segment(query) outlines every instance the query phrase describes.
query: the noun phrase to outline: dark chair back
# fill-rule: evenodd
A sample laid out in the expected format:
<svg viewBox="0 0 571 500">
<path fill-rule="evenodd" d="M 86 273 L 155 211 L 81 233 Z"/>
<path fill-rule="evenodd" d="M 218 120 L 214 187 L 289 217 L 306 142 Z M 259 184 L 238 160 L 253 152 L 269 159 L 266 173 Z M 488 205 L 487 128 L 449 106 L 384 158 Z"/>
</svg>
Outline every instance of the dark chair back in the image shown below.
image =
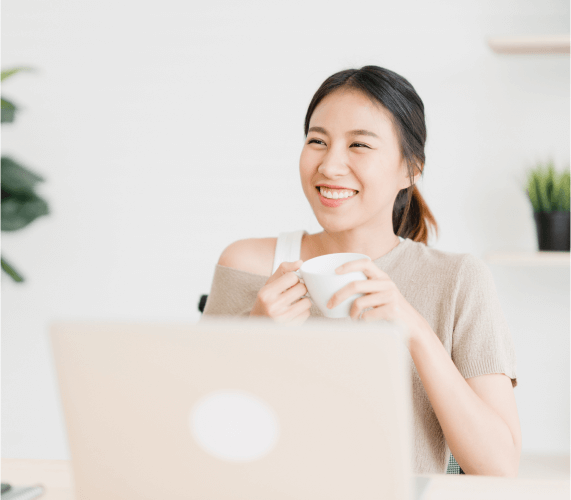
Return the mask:
<svg viewBox="0 0 571 500">
<path fill-rule="evenodd" d="M 206 302 L 208 295 L 201 295 L 198 305 L 198 309 L 202 314 L 204 311 L 204 307 L 205 309 Z"/>
<path fill-rule="evenodd" d="M 459 465 L 452 454 L 450 454 L 450 457 L 449 462 L 447 468 L 446 474 L 465 474 L 465 473 Z"/>
</svg>

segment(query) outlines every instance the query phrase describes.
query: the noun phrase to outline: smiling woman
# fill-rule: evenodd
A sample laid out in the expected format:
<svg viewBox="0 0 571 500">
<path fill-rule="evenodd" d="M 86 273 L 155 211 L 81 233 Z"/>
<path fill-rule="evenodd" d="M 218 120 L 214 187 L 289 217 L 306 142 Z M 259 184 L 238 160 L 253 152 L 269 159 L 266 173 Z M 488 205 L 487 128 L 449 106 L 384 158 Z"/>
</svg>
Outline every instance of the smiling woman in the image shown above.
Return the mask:
<svg viewBox="0 0 571 500">
<path fill-rule="evenodd" d="M 316 178 L 338 176 L 349 164 L 354 170 L 354 176 L 367 183 L 367 192 L 361 196 L 369 212 L 377 213 L 382 209 L 385 214 L 382 239 L 394 241 L 394 234 L 427 244 L 429 228 L 438 233 L 437 224 L 415 183 L 423 173 L 425 158 L 424 148 L 427 136 L 425 123 L 423 102 L 408 81 L 392 71 L 374 66 L 366 66 L 358 70 L 347 70 L 339 72 L 326 79 L 312 98 L 305 117 L 304 131 L 307 138 L 300 159 L 300 169 L 304 191 L 315 212 L 315 207 L 312 203 L 313 196 L 308 195 L 311 186 L 305 182 L 313 173 Z M 336 198 L 334 190 L 321 195 Z M 386 222 L 388 212 L 392 219 L 392 226 Z M 325 217 L 329 214 L 315 213 L 320 223 L 319 216 Z M 345 151 L 350 161 L 339 155 Z M 337 207 L 341 204 L 324 204 Z M 315 186 L 328 184 L 316 182 Z"/>
<path fill-rule="evenodd" d="M 457 254 L 428 247 L 428 234 L 431 229 L 437 233 L 437 225 L 415 183 L 424 173 L 426 131 L 423 102 L 407 79 L 385 68 L 368 66 L 341 71 L 326 79 L 311 100 L 304 123 L 305 138 L 299 161 L 300 185 L 323 231 L 312 235 L 303 230 L 266 238 L 240 240 L 229 245 L 221 254 L 203 316 L 264 316 L 279 322 L 304 323 L 307 319 L 329 321 L 307 296 L 307 289 L 295 273 L 305 260 L 334 253 L 365 254 L 369 259 L 354 260 L 336 269 L 337 274 L 360 272 L 367 278 L 349 283 L 331 296 L 327 307 L 332 309 L 355 294 L 361 294 L 351 305 L 350 316 L 353 321 L 398 321 L 406 327 L 406 345 L 410 353 L 414 425 L 413 444 L 413 473 L 445 473 L 451 454 L 466 474 L 517 476 L 522 437 L 513 390 L 517 384 L 515 352 L 510 332 L 502 312 L 490 269 L 479 259 L 470 254 Z"/>
</svg>

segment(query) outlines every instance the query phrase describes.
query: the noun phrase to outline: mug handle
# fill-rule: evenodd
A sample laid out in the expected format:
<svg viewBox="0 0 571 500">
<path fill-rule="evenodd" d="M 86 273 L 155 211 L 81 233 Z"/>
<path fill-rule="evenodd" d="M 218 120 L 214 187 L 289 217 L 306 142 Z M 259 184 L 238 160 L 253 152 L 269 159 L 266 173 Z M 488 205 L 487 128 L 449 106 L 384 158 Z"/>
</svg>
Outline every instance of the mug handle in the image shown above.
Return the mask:
<svg viewBox="0 0 571 500">
<path fill-rule="evenodd" d="M 295 271 L 293 271 L 298 277 L 300 281 L 300 283 L 305 284 L 304 280 L 303 279 L 299 270 Z M 310 296 L 309 291 L 301 298 L 305 297 L 310 298 Z"/>
</svg>

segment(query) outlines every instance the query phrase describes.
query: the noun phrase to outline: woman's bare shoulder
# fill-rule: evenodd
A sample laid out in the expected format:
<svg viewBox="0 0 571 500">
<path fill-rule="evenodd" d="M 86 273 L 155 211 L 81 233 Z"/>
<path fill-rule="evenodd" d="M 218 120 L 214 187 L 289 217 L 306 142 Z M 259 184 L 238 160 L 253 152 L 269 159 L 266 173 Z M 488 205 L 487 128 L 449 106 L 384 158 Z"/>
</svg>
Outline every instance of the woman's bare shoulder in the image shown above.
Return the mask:
<svg viewBox="0 0 571 500">
<path fill-rule="evenodd" d="M 248 272 L 265 276 L 270 276 L 272 270 L 277 238 L 252 238 L 235 241 L 226 247 L 219 259 L 218 264 L 224 266 Z"/>
</svg>

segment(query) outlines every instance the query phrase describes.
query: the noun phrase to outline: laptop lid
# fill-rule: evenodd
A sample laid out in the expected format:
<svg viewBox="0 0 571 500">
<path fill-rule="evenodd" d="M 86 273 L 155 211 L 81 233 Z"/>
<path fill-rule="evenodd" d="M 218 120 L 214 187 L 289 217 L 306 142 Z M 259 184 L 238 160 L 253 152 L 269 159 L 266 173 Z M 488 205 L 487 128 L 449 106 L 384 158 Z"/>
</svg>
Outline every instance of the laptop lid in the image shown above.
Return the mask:
<svg viewBox="0 0 571 500">
<path fill-rule="evenodd" d="M 55 322 L 50 332 L 70 446 L 77 498 L 86 500 L 177 499 L 249 500 L 312 499 L 409 499 L 411 494 L 411 419 L 409 370 L 405 368 L 404 346 L 399 339 L 399 327 L 391 323 L 311 322 L 295 327 L 272 323 L 268 320 L 207 320 L 195 325 Z"/>
</svg>

